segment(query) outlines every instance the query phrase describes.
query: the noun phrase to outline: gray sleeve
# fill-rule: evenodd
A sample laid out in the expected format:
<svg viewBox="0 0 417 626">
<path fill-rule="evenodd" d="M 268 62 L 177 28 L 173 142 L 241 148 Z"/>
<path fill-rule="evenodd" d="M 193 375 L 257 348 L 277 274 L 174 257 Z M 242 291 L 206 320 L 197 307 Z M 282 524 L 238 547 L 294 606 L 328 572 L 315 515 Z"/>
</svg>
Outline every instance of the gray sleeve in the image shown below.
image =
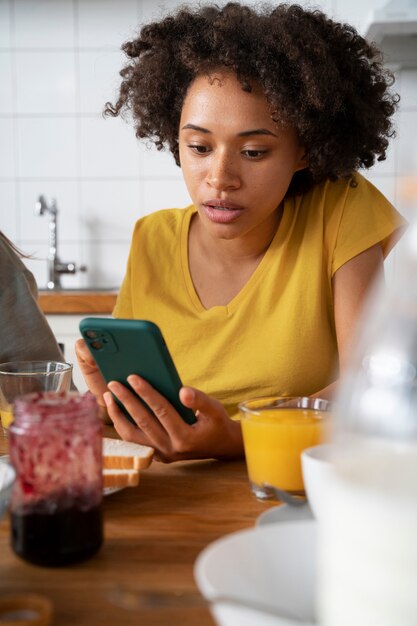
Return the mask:
<svg viewBox="0 0 417 626">
<path fill-rule="evenodd" d="M 11 273 L 5 286 L 0 290 L 0 362 L 19 360 L 65 360 L 45 317 L 38 305 L 36 299 L 36 289 L 33 284 L 29 283 L 28 278 L 32 278 L 29 272 L 21 272 L 17 271 Z"/>
</svg>

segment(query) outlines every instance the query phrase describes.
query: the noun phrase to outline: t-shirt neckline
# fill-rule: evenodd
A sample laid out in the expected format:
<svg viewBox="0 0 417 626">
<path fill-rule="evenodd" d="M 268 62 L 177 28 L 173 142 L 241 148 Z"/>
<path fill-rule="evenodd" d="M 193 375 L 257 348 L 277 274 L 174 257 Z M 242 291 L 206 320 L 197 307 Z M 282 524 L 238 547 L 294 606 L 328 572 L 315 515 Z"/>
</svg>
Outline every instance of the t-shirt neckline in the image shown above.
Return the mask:
<svg viewBox="0 0 417 626">
<path fill-rule="evenodd" d="M 182 272 L 187 292 L 194 308 L 201 314 L 212 315 L 218 312 L 219 314 L 228 315 L 232 314 L 243 300 L 247 297 L 261 279 L 270 264 L 272 255 L 276 253 L 281 246 L 282 241 L 285 237 L 285 233 L 287 229 L 287 222 L 289 217 L 288 202 L 285 198 L 283 204 L 283 211 L 279 226 L 269 246 L 260 262 L 246 283 L 227 305 L 216 305 L 207 309 L 203 305 L 195 289 L 191 276 L 189 267 L 188 250 L 188 240 L 191 221 L 192 217 L 197 211 L 194 205 L 190 205 L 184 214 L 181 227 L 181 237 L 180 248 Z"/>
</svg>

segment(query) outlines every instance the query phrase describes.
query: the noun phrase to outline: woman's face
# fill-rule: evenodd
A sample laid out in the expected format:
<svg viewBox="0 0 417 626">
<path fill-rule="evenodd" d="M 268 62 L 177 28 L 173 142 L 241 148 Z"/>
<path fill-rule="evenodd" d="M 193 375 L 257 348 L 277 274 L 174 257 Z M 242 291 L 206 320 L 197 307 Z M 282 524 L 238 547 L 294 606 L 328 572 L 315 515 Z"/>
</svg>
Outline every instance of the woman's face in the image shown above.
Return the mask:
<svg viewBox="0 0 417 626">
<path fill-rule="evenodd" d="M 210 80 L 205 76 L 198 76 L 191 85 L 185 98 L 181 116 L 179 132 L 179 149 L 181 166 L 186 185 L 205 229 L 217 238 L 232 239 L 264 231 L 265 227 L 276 228 L 277 210 L 287 191 L 294 173 L 305 167 L 304 151 L 293 128 L 277 126 L 271 119 L 269 105 L 261 89 L 255 86 L 250 93 L 244 91 L 233 73 L 220 71 L 212 73 Z"/>
</svg>

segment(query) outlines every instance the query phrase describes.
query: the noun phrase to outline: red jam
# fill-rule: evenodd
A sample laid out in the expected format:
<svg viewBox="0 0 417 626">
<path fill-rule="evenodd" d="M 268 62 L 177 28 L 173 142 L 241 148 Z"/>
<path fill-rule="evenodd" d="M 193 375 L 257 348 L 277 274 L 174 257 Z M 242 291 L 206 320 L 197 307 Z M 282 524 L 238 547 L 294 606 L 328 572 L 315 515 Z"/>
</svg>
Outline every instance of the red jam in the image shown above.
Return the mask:
<svg viewBox="0 0 417 626">
<path fill-rule="evenodd" d="M 82 394 L 75 392 L 46 392 L 26 395 L 16 400 L 13 409 L 14 421 L 10 428 L 10 456 L 17 475 L 11 498 L 12 545 L 15 552 L 27 561 L 41 565 L 60 565 L 76 562 L 89 557 L 98 550 L 103 540 L 101 507 L 102 495 L 102 424 L 99 418 L 96 401 L 90 393 Z"/>
</svg>

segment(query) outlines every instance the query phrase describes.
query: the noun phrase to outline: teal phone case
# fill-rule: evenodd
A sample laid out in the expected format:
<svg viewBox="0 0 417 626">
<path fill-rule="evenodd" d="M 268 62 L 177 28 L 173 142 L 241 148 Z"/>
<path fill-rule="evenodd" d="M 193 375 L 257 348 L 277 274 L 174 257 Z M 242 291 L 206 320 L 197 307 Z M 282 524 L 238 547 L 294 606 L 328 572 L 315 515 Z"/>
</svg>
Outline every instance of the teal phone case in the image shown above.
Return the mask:
<svg viewBox="0 0 417 626">
<path fill-rule="evenodd" d="M 86 317 L 79 324 L 80 331 L 106 382 L 113 380 L 120 382 L 133 391 L 126 379 L 130 374 L 137 374 L 145 379 L 164 396 L 168 399 L 186 423 L 191 424 L 195 423 L 196 419 L 192 410 L 181 404 L 178 395 L 182 384 L 161 332 L 157 325 L 150 321 L 142 320 Z M 132 423 L 132 418 L 121 404 L 116 400 Z"/>
</svg>

